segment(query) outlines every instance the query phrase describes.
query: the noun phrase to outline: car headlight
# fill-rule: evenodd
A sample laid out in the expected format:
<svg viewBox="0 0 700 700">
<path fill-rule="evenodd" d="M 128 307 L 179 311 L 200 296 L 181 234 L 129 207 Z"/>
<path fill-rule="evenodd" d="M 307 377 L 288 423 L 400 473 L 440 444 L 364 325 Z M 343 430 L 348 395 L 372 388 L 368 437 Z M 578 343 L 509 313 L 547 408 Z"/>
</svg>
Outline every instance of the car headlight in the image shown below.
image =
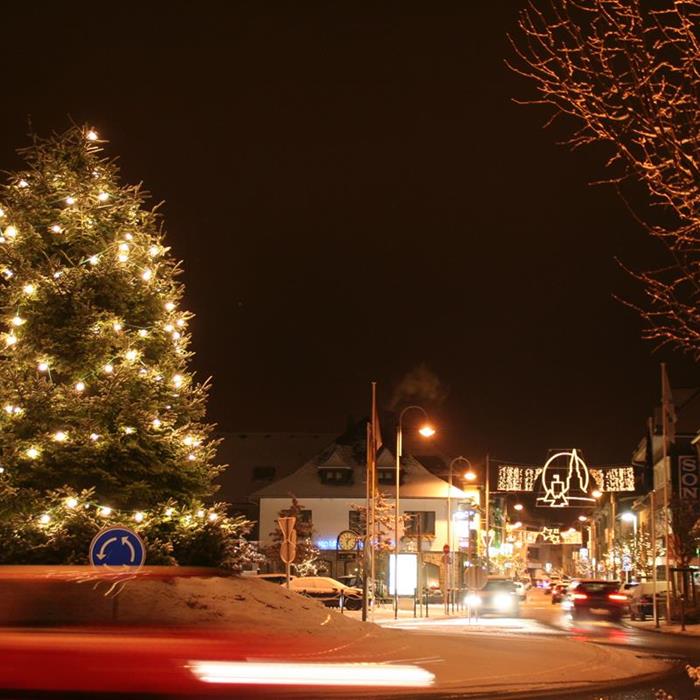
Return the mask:
<svg viewBox="0 0 700 700">
<path fill-rule="evenodd" d="M 465 597 L 465 603 L 472 607 L 478 607 L 481 603 L 481 599 L 478 595 L 474 594 L 470 594 Z"/>
<path fill-rule="evenodd" d="M 494 607 L 499 610 L 507 610 L 511 608 L 513 604 L 513 600 L 511 596 L 507 594 L 499 594 L 494 597 Z"/>
</svg>

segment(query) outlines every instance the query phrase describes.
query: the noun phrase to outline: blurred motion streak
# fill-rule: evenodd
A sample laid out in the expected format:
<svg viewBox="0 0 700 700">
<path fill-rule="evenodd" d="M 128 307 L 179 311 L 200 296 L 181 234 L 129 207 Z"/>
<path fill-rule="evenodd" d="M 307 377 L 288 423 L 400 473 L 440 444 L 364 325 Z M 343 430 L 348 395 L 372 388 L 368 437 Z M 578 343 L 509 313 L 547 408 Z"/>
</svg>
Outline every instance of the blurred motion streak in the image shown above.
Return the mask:
<svg viewBox="0 0 700 700">
<path fill-rule="evenodd" d="M 399 665 L 394 666 L 368 663 L 287 663 L 207 661 L 191 661 L 190 667 L 199 680 L 208 683 L 242 684 L 247 685 L 301 685 L 395 687 L 430 687 L 433 683 L 435 675 L 417 666 Z"/>
</svg>

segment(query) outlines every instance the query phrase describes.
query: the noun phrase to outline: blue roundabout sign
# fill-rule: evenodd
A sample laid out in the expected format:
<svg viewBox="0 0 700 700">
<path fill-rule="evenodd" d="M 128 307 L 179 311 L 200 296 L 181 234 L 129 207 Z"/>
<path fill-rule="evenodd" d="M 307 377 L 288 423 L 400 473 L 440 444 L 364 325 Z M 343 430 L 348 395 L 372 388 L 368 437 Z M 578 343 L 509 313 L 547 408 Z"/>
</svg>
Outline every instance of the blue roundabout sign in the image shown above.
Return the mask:
<svg viewBox="0 0 700 700">
<path fill-rule="evenodd" d="M 104 528 L 94 537 L 90 546 L 89 555 L 90 563 L 94 566 L 122 567 L 139 568 L 144 564 L 146 555 L 145 546 L 139 535 L 129 528 L 118 526 Z"/>
</svg>

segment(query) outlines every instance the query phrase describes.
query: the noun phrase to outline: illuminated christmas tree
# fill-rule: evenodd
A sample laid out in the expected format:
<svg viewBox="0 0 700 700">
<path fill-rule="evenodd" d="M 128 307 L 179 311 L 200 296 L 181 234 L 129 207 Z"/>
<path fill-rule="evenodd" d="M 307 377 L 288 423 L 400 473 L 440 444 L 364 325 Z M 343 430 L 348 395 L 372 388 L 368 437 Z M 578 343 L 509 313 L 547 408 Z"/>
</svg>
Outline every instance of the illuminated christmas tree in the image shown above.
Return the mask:
<svg viewBox="0 0 700 700">
<path fill-rule="evenodd" d="M 220 506 L 205 508 L 202 504 L 215 491 L 211 482 L 221 468 L 212 465 L 217 441 L 211 440 L 212 426 L 204 422 L 207 386 L 196 382 L 188 369 L 189 321 L 193 314 L 180 308 L 184 289 L 176 279 L 180 268 L 164 242 L 161 218 L 145 205 L 146 195 L 139 187 L 121 185 L 116 165 L 102 156 L 101 142 L 95 130 L 74 127 L 63 134 L 39 141 L 21 152 L 28 167 L 12 176 L 0 192 L 0 517 L 5 553 L 1 558 L 57 561 L 85 559 L 89 539 L 99 527 L 114 522 L 130 523 L 149 540 L 149 554 L 156 558 L 197 559 L 191 549 L 197 537 L 205 537 L 210 558 L 225 557 L 226 538 L 238 536 L 245 522 L 226 518 Z M 8 555 L 7 538 L 30 544 Z"/>
</svg>

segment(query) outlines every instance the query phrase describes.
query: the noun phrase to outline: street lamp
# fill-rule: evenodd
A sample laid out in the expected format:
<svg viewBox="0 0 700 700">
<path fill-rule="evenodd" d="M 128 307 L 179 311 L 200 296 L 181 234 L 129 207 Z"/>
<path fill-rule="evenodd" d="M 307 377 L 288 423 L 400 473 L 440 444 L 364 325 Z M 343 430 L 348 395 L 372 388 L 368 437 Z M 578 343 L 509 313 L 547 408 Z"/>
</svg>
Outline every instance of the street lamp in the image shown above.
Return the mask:
<svg viewBox="0 0 700 700">
<path fill-rule="evenodd" d="M 515 511 L 522 511 L 524 508 L 523 504 L 519 503 L 517 503 L 513 506 Z"/>
<path fill-rule="evenodd" d="M 592 492 L 592 494 L 593 498 L 598 499 L 602 497 L 603 493 L 598 489 L 594 489 Z"/>
<path fill-rule="evenodd" d="M 395 475 L 395 485 L 396 489 L 395 498 L 395 517 L 394 528 L 395 532 L 394 549 L 394 607 L 395 619 L 398 619 L 398 567 L 399 545 L 399 513 L 400 501 L 399 497 L 400 487 L 400 470 L 401 466 L 400 462 L 402 453 L 402 423 L 404 415 L 410 410 L 417 410 L 421 412 L 425 419 L 425 424 L 417 431 L 424 437 L 432 437 L 435 433 L 435 429 L 430 425 L 427 413 L 421 406 L 415 405 L 409 405 L 402 410 L 398 418 L 396 434 Z"/>
<path fill-rule="evenodd" d="M 578 520 L 583 523 L 584 521 L 585 523 L 588 519 L 588 517 L 584 515 L 580 515 L 579 517 L 578 515 Z"/>
<path fill-rule="evenodd" d="M 633 531 L 635 538 L 637 534 L 637 516 L 634 512 L 627 511 L 620 514 L 620 519 L 625 522 L 633 524 Z"/>
<path fill-rule="evenodd" d="M 460 462 L 465 462 L 468 466 L 468 471 L 464 473 L 464 478 L 470 481 L 475 480 L 477 475 L 472 468 L 471 462 L 463 456 L 458 456 L 449 462 L 448 490 L 447 499 L 447 542 L 449 549 L 449 556 L 454 556 L 452 542 L 452 525 L 451 502 L 451 495 L 453 483 L 453 471 L 454 465 Z M 446 565 L 447 581 L 447 591 L 448 595 L 446 599 L 448 601 L 452 580 L 452 567 L 448 561 Z"/>
</svg>

